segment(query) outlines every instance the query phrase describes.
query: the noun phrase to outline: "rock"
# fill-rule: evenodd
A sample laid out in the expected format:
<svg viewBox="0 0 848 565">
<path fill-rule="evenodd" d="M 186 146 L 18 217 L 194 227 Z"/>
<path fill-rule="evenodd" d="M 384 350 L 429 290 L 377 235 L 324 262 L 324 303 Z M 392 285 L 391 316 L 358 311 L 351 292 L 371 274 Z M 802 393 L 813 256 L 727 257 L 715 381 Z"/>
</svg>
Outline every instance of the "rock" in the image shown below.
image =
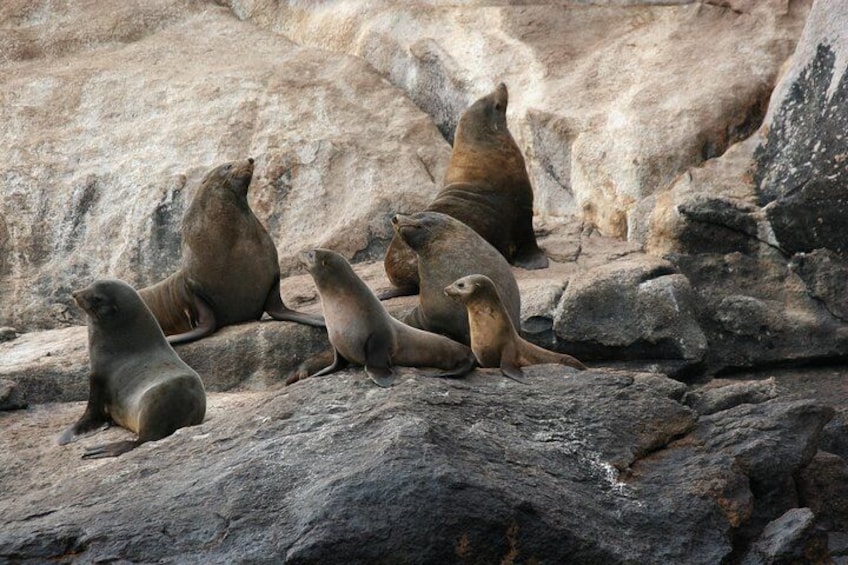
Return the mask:
<svg viewBox="0 0 848 565">
<path fill-rule="evenodd" d="M 16 383 L 12 381 L 4 379 L 0 379 L 0 411 L 15 410 L 26 408 L 28 404 L 24 396 L 20 391 Z"/>
<path fill-rule="evenodd" d="M 767 526 L 761 537 L 754 545 L 751 551 L 742 562 L 745 565 L 775 565 L 797 563 L 828 563 L 826 537 L 823 532 L 814 531 L 815 517 L 810 508 L 793 508 Z"/>
<path fill-rule="evenodd" d="M 786 464 L 773 466 L 772 473 L 781 477 L 799 466 L 827 412 L 811 403 L 768 402 L 750 408 L 735 428 L 726 410 L 707 423 L 668 395 L 682 385 L 657 376 L 538 366 L 528 370 L 532 384 L 522 386 L 480 369 L 463 379 L 433 379 L 410 370 L 391 390 L 373 387 L 361 369 L 305 381 L 279 391 L 210 394 L 207 421 L 113 460 L 79 461 L 84 445 L 127 435 L 115 428 L 59 449 L 52 438 L 81 414 L 85 404 L 43 405 L 5 415 L 0 431 L 0 524 L 0 558 L 10 560 L 103 560 L 118 556 L 126 560 L 285 560 L 295 563 L 377 563 L 389 556 L 405 562 L 499 562 L 507 555 L 515 561 L 564 562 L 716 563 L 728 558 L 739 522 L 731 510 L 759 503 L 746 485 L 765 470 L 749 461 L 771 457 L 775 445 Z"/>
<path fill-rule="evenodd" d="M 11 341 L 17 337 L 17 333 L 15 329 L 10 327 L 0 327 L 0 343 L 7 341 Z"/>
<path fill-rule="evenodd" d="M 817 249 L 809 253 L 798 253 L 793 256 L 790 267 L 804 282 L 807 290 L 811 297 L 819 301 L 833 317 L 848 322 L 848 258 L 841 256 L 829 249 Z"/>
<path fill-rule="evenodd" d="M 687 168 L 721 154 L 732 142 L 745 138 L 759 126 L 780 67 L 794 47 L 809 6 L 806 2 L 730 3 L 745 9 L 727 9 L 728 3 L 694 2 L 657 6 L 647 2 L 628 2 L 627 10 L 605 3 L 544 2 L 540 4 L 431 2 L 435 6 L 367 1 L 344 7 L 292 2 L 269 3 L 257 0 L 227 0 L 236 15 L 280 33 L 298 43 L 361 56 L 431 115 L 449 140 L 463 107 L 502 80 L 511 88 L 509 126 L 525 154 L 540 217 L 577 215 L 609 236 L 626 236 L 632 203 L 665 188 Z"/>
<path fill-rule="evenodd" d="M 761 381 L 747 381 L 729 384 L 716 380 L 711 381 L 707 386 L 687 392 L 683 398 L 683 403 L 703 415 L 708 415 L 743 404 L 758 404 L 776 398 L 778 394 L 774 377 Z"/>
<path fill-rule="evenodd" d="M 848 532 L 848 465 L 845 460 L 836 455 L 819 450 L 808 466 L 803 469 L 799 475 L 798 483 L 800 503 L 809 508 L 815 514 L 817 523 L 832 531 Z"/>
<path fill-rule="evenodd" d="M 565 290 L 555 313 L 554 330 L 566 349 L 579 358 L 593 359 L 606 358 L 681 359 L 696 365 L 703 357 L 707 349 L 706 339 L 694 317 L 692 292 L 686 277 L 677 273 L 670 263 L 645 256 L 634 256 L 633 258 L 590 269 L 573 279 Z"/>
<path fill-rule="evenodd" d="M 179 261 L 179 221 L 203 173 L 222 162 L 250 156 L 256 159 L 256 173 L 250 191 L 250 204 L 277 244 L 284 276 L 299 272 L 298 253 L 312 246 L 332 247 L 355 261 L 381 258 L 391 236 L 390 216 L 422 208 L 435 195 L 451 150 L 428 116 L 361 59 L 295 45 L 278 35 L 236 19 L 228 9 L 213 3 L 155 1 L 140 7 L 114 1 L 98 4 L 73 3 L 51 10 L 16 1 L 0 11 L 4 32 L 0 60 L 0 179 L 0 323 L 28 331 L 83 323 L 69 293 L 103 276 L 121 278 L 140 288 L 175 271 Z"/>
</svg>

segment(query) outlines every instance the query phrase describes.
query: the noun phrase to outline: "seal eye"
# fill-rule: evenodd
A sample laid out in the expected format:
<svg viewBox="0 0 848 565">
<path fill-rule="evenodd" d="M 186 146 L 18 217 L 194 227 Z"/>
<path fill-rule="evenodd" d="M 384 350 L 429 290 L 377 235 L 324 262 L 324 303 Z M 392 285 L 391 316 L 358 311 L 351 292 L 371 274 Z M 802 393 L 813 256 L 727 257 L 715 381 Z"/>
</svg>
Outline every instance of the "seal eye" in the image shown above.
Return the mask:
<svg viewBox="0 0 848 565">
<path fill-rule="evenodd" d="M 465 288 L 465 283 L 463 282 L 458 282 L 457 285 L 458 288 L 463 289 Z"/>
</svg>

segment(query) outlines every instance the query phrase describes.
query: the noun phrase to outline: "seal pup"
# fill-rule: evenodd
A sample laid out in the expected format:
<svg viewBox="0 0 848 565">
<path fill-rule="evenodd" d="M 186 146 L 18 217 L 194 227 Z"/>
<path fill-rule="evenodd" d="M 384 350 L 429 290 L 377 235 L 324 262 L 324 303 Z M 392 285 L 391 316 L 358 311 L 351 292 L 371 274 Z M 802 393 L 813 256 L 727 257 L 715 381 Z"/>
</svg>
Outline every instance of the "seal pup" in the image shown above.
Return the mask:
<svg viewBox="0 0 848 565">
<path fill-rule="evenodd" d="M 139 293 L 158 321 L 171 344 L 185 343 L 207 336 L 220 327 L 260 319 L 265 311 L 275 320 L 292 321 L 320 327 L 325 325 L 319 317 L 291 310 L 285 306 L 280 295 L 280 270 L 276 248 L 269 234 L 253 213 L 248 203 L 247 195 L 254 169 L 254 159 L 248 159 L 219 165 L 205 175 L 182 221 L 182 264 L 178 271 L 157 284 L 141 289 Z"/>
<path fill-rule="evenodd" d="M 475 274 L 460 278 L 444 289 L 446 295 L 465 305 L 470 326 L 471 348 L 479 365 L 483 367 L 499 367 L 505 376 L 523 382 L 524 373 L 520 367 L 545 363 L 558 363 L 582 370 L 586 369 L 585 365 L 574 357 L 544 349 L 521 338 L 505 309 L 499 293 L 491 279 L 484 275 Z"/>
<path fill-rule="evenodd" d="M 393 217 L 392 223 L 396 233 L 416 254 L 420 283 L 419 303 L 404 320 L 409 325 L 445 335 L 466 345 L 470 345 L 470 338 L 468 318 L 464 310 L 444 294 L 444 288 L 457 279 L 470 274 L 484 274 L 494 281 L 500 291 L 506 311 L 515 325 L 520 325 L 520 295 L 512 270 L 502 255 L 473 230 L 455 218 L 437 212 L 422 212 L 412 215 L 399 214 Z"/>
<path fill-rule="evenodd" d="M 451 156 L 443 182 L 443 187 L 426 210 L 443 213 L 461 221 L 473 229 L 500 252 L 512 264 L 527 269 L 540 269 L 548 266 L 548 260 L 537 244 L 532 223 L 534 197 L 523 156 L 508 129 L 506 117 L 508 94 L 506 84 L 500 83 L 492 92 L 473 103 L 463 114 L 457 127 Z M 384 262 L 386 272 L 394 288 L 381 293 L 381 299 L 416 293 L 419 284 L 415 258 L 398 237 L 394 237 L 387 251 Z"/>
<path fill-rule="evenodd" d="M 88 405 L 82 417 L 59 437 L 58 444 L 64 445 L 75 440 L 81 435 L 111 423 L 115 423 L 136 433 L 138 440 L 110 443 L 86 450 L 83 459 L 119 456 L 145 442 L 164 438 L 179 428 L 200 424 L 205 417 L 206 399 L 203 383 L 197 373 L 181 360 L 169 343 L 155 318 L 134 289 L 124 281 L 105 279 L 96 281 L 91 286 L 73 293 L 74 301 L 87 313 L 90 364 Z"/>
<path fill-rule="evenodd" d="M 458 377 L 470 372 L 475 366 L 474 356 L 469 348 L 446 337 L 411 327 L 393 318 L 369 288 L 353 270 L 345 258 L 333 251 L 319 248 L 303 254 L 302 261 L 312 276 L 320 295 L 330 343 L 335 351 L 333 363 L 311 376 L 327 375 L 352 363 L 363 365 L 370 378 L 381 387 L 391 386 L 397 375 L 393 366 L 432 367 L 444 370 L 435 377 Z"/>
</svg>

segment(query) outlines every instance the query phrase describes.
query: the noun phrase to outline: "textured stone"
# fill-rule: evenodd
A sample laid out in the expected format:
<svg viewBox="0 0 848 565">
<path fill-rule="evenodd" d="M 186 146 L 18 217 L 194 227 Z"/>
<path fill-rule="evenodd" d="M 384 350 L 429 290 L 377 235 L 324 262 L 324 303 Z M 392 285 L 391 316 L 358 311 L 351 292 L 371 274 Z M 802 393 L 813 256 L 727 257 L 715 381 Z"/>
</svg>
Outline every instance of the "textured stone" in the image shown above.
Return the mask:
<svg viewBox="0 0 848 565">
<path fill-rule="evenodd" d="M 776 520 L 768 524 L 761 537 L 754 545 L 751 551 L 742 562 L 745 565 L 788 565 L 794 563 L 827 563 L 826 536 L 821 532 L 816 532 L 814 528 L 815 516 L 809 508 L 793 508 Z"/>
<path fill-rule="evenodd" d="M 694 316 L 692 292 L 686 277 L 677 273 L 670 263 L 643 255 L 590 269 L 571 280 L 556 310 L 554 328 L 558 338 L 577 358 L 637 358 L 682 359 L 693 364 L 698 363 L 707 351 L 707 342 Z"/>
<path fill-rule="evenodd" d="M 775 379 L 770 378 L 762 381 L 749 381 L 734 383 L 729 383 L 714 380 L 704 387 L 687 392 L 683 399 L 683 403 L 703 415 L 707 415 L 731 408 L 741 404 L 758 404 L 776 398 L 778 394 Z"/>
<path fill-rule="evenodd" d="M 815 515 L 818 524 L 832 531 L 848 532 L 848 463 L 837 455 L 819 450 L 810 464 L 801 471 L 798 478 L 800 503 L 805 506 L 810 508 Z"/>
<path fill-rule="evenodd" d="M 28 403 L 15 382 L 4 379 L 0 379 L 0 411 L 21 409 L 27 407 Z"/>
<path fill-rule="evenodd" d="M 433 379 L 409 370 L 391 390 L 374 387 L 361 370 L 350 370 L 330 377 L 311 379 L 276 392 L 210 394 L 207 421 L 113 460 L 79 461 L 84 445 L 128 435 L 114 428 L 59 449 L 52 440 L 80 415 L 85 403 L 37 406 L 28 410 L 0 414 L 0 560 L 173 560 L 212 562 L 286 560 L 294 563 L 439 562 L 499 562 L 509 555 L 515 561 L 563 562 L 716 563 L 728 557 L 740 516 L 759 503 L 746 484 L 765 471 L 767 458 L 776 477 L 798 470 L 827 413 L 813 404 L 771 402 L 755 406 L 734 428 L 725 410 L 719 421 L 699 422 L 692 411 L 669 397 L 681 385 L 653 375 L 568 370 L 549 366 L 528 369 L 530 385 L 520 385 L 489 371 L 476 371 L 464 379 Z"/>
</svg>

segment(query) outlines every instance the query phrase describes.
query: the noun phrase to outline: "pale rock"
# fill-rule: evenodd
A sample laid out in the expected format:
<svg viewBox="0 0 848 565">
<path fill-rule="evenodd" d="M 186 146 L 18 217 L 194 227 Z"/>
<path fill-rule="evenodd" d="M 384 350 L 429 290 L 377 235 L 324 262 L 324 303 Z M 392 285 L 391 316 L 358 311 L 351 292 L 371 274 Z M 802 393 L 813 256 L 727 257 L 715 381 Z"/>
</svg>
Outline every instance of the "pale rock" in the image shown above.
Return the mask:
<svg viewBox="0 0 848 565">
<path fill-rule="evenodd" d="M 226 0 L 236 14 L 300 43 L 357 55 L 366 60 L 430 114 L 449 140 L 462 109 L 502 80 L 510 87 L 509 125 L 525 155 L 536 194 L 536 209 L 540 217 L 576 215 L 600 228 L 606 235 L 626 236 L 632 204 L 664 188 L 689 167 L 724 152 L 729 145 L 748 136 L 759 124 L 781 65 L 791 53 L 809 7 L 809 2 L 678 2 L 600 2 L 578 3 L 555 1 L 537 3 L 428 1 L 402 4 L 384 1 L 317 3 Z"/>
<path fill-rule="evenodd" d="M 236 19 L 227 8 L 211 4 L 155 2 L 141 7 L 120 2 L 64 4 L 54 12 L 26 1 L 2 7 L 4 55 L 0 65 L 0 320 L 23 331 L 82 323 L 80 312 L 72 306 L 70 292 L 104 276 L 124 279 L 137 287 L 156 282 L 179 266 L 180 219 L 203 173 L 222 162 L 252 156 L 257 170 L 249 193 L 250 204 L 277 244 L 284 276 L 299 270 L 298 253 L 313 246 L 331 247 L 355 260 L 380 257 L 392 234 L 388 220 L 394 213 L 418 210 L 433 197 L 451 150 L 429 118 L 360 59 L 296 45 L 281 36 Z"/>
</svg>

